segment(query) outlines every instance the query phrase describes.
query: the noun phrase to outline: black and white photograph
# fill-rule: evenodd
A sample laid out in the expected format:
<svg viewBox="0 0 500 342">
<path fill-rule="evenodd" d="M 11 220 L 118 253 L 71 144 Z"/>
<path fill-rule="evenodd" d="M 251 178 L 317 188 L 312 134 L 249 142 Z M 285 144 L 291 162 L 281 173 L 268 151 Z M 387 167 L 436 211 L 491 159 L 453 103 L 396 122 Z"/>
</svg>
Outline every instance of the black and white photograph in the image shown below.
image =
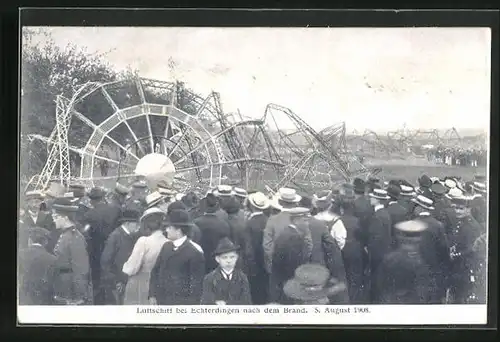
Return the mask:
<svg viewBox="0 0 500 342">
<path fill-rule="evenodd" d="M 18 323 L 63 324 L 325 324 L 486 324 L 488 252 L 488 206 L 491 52 L 491 33 L 488 28 L 472 27 L 313 28 L 283 27 L 185 27 L 23 26 L 21 30 L 20 73 L 20 132 L 18 240 Z"/>
</svg>

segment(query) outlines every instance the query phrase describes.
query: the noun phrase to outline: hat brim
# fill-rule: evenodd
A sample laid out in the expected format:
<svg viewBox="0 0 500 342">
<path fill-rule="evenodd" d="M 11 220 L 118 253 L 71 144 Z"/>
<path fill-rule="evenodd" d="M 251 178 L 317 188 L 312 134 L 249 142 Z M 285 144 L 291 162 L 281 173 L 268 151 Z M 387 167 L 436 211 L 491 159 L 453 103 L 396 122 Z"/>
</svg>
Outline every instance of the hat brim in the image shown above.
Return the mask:
<svg viewBox="0 0 500 342">
<path fill-rule="evenodd" d="M 386 195 L 388 196 L 381 197 L 383 196 L 378 196 L 372 193 L 371 194 L 370 192 L 369 197 L 382 200 L 386 200 L 390 199 L 390 196 Z"/>
<path fill-rule="evenodd" d="M 436 209 L 432 206 L 429 206 L 422 203 L 415 199 L 411 199 L 412 202 L 425 209 L 429 210 L 433 210 Z"/>
<path fill-rule="evenodd" d="M 415 196 L 416 192 L 414 191 L 412 192 L 410 192 L 406 193 L 402 192 L 401 191 L 400 196 L 404 196 L 409 197 Z"/>
<path fill-rule="evenodd" d="M 233 252 L 238 252 L 241 248 L 238 246 L 236 246 L 232 248 L 228 248 L 214 251 L 213 254 L 213 256 L 218 256 L 226 253 Z"/>
<path fill-rule="evenodd" d="M 234 191 L 227 193 L 222 193 L 217 190 L 215 190 L 211 193 L 214 195 L 218 197 L 226 197 L 235 196 L 236 194 L 235 195 Z"/>
<path fill-rule="evenodd" d="M 277 200 L 280 201 L 287 203 L 299 203 L 302 198 L 303 197 L 297 194 L 296 194 L 294 199 L 284 199 L 283 197 L 279 196 L 278 196 Z"/>
<path fill-rule="evenodd" d="M 486 188 L 483 188 L 477 187 L 473 184 L 472 183 L 471 188 L 474 190 L 482 193 L 486 193 L 486 191 L 487 193 Z"/>
<path fill-rule="evenodd" d="M 283 288 L 284 293 L 289 297 L 293 299 L 305 301 L 317 300 L 323 298 L 332 296 L 345 290 L 345 285 L 341 284 L 334 284 L 330 286 L 324 288 L 318 291 L 308 291 L 298 282 L 294 279 L 289 279 L 285 284 Z"/>
<path fill-rule="evenodd" d="M 146 219 L 150 217 L 150 216 L 157 215 L 161 215 L 165 216 L 167 214 L 162 211 L 156 211 L 148 213 L 142 215 L 139 219 L 140 223 L 141 222 Z"/>
<path fill-rule="evenodd" d="M 147 207 L 148 209 L 158 204 L 168 196 L 166 196 L 162 195 L 162 197 L 158 198 L 153 201 L 149 203 L 147 203 Z"/>
<path fill-rule="evenodd" d="M 265 210 L 269 208 L 272 205 L 269 202 L 269 201 L 265 204 L 267 205 L 261 206 L 257 205 L 251 198 L 250 196 L 248 199 L 248 200 L 251 205 L 256 208 L 261 210 Z"/>
</svg>

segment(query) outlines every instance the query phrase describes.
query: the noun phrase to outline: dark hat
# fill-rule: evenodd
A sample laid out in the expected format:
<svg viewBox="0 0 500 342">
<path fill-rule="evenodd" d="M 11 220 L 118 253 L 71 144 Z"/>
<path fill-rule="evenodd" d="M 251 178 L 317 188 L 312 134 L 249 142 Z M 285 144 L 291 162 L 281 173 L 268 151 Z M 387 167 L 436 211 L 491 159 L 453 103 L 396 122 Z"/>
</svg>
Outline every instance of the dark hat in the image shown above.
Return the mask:
<svg viewBox="0 0 500 342">
<path fill-rule="evenodd" d="M 138 222 L 140 218 L 142 213 L 139 206 L 132 204 L 128 204 L 124 209 L 121 216 L 120 221 L 121 223 L 126 222 Z"/>
<path fill-rule="evenodd" d="M 118 194 L 123 195 L 127 195 L 129 192 L 129 188 L 117 182 L 115 186 L 115 187 L 114 191 Z"/>
<path fill-rule="evenodd" d="M 181 201 L 175 201 L 171 203 L 168 206 L 167 210 L 167 214 L 170 214 L 172 211 L 177 210 L 182 210 L 186 211 L 187 209 L 186 205 Z"/>
<path fill-rule="evenodd" d="M 217 206 L 218 202 L 217 198 L 214 194 L 210 193 L 209 192 L 206 196 L 206 200 L 205 203 L 207 207 L 213 208 Z"/>
<path fill-rule="evenodd" d="M 416 198 L 412 199 L 411 201 L 424 208 L 428 210 L 434 210 L 433 204 L 433 200 L 423 195 L 417 195 Z"/>
<path fill-rule="evenodd" d="M 52 208 L 57 212 L 63 214 L 77 212 L 79 208 L 77 204 L 75 203 L 79 200 L 77 199 L 73 199 L 65 197 L 60 197 L 55 199 L 52 205 Z"/>
<path fill-rule="evenodd" d="M 365 191 L 366 184 L 365 181 L 360 178 L 355 178 L 353 182 L 353 186 L 355 194 L 356 193 L 364 193 Z"/>
<path fill-rule="evenodd" d="M 380 181 L 380 179 L 375 177 L 369 177 L 367 183 L 376 184 L 374 183 L 379 183 Z"/>
<path fill-rule="evenodd" d="M 241 248 L 240 247 L 234 244 L 229 238 L 225 237 L 226 238 L 221 239 L 218 244 L 217 247 L 213 253 L 215 257 L 216 256 L 226 253 L 230 252 L 237 251 Z"/>
<path fill-rule="evenodd" d="M 401 193 L 401 189 L 399 185 L 393 184 L 389 184 L 389 185 L 386 190 L 388 195 L 392 198 L 395 199 L 399 198 L 399 197 Z"/>
<path fill-rule="evenodd" d="M 283 289 L 284 292 L 289 298 L 307 301 L 315 300 L 331 296 L 345 290 L 345 284 L 339 283 L 334 279 L 330 279 L 330 273 L 326 267 L 318 264 L 304 264 L 295 269 L 294 277 L 286 282 Z"/>
<path fill-rule="evenodd" d="M 313 199 L 308 196 L 302 196 L 301 200 L 299 202 L 299 206 L 301 206 L 307 208 L 313 208 Z M 332 203 L 331 202 L 330 200 L 328 204 Z M 317 206 L 317 203 L 316 204 Z"/>
<path fill-rule="evenodd" d="M 45 238 L 46 239 L 48 239 L 50 235 L 50 231 L 44 228 L 38 226 L 34 226 L 29 228 L 28 233 L 31 240 L 35 242 L 35 241 L 39 241 Z"/>
<path fill-rule="evenodd" d="M 455 197 L 451 198 L 451 202 L 453 206 L 458 207 L 467 207 L 469 203 L 468 198 L 464 196 L 460 196 L 462 197 Z"/>
<path fill-rule="evenodd" d="M 321 190 L 316 195 L 315 193 L 313 203 L 314 201 L 314 206 L 318 208 L 320 210 L 326 210 L 331 204 L 332 203 L 333 199 L 332 191 L 326 190 Z M 304 206 L 305 207 L 306 206 L 302 204 L 302 206 Z"/>
<path fill-rule="evenodd" d="M 197 205 L 199 201 L 199 199 L 195 193 L 191 191 L 192 192 L 188 192 L 182 199 L 183 204 L 189 209 L 195 208 Z"/>
<path fill-rule="evenodd" d="M 355 199 L 355 195 L 354 190 L 352 185 L 348 183 L 344 183 L 338 190 L 338 192 L 339 200 L 343 202 L 352 201 L 356 200 Z"/>
<path fill-rule="evenodd" d="M 35 200 L 33 199 L 40 200 L 44 200 L 45 196 L 44 195 L 41 191 L 29 191 L 25 193 L 25 199 L 28 200 Z"/>
<path fill-rule="evenodd" d="M 432 186 L 432 182 L 430 178 L 426 175 L 425 174 L 418 178 L 418 182 L 420 187 L 429 188 Z"/>
<path fill-rule="evenodd" d="M 475 181 L 470 185 L 472 189 L 478 192 L 482 193 L 486 193 L 487 191 L 486 184 L 481 182 Z"/>
<path fill-rule="evenodd" d="M 88 195 L 89 198 L 93 200 L 98 200 L 103 198 L 104 196 L 105 198 L 105 192 L 102 188 L 96 187 L 95 187 L 91 189 Z"/>
<path fill-rule="evenodd" d="M 400 180 L 394 179 L 390 179 L 392 180 L 389 180 L 388 184 L 391 185 L 395 185 L 399 187 L 401 183 Z"/>
<path fill-rule="evenodd" d="M 399 234 L 402 235 L 410 237 L 422 236 L 420 235 L 428 228 L 426 223 L 422 221 L 418 220 L 412 220 L 408 221 L 405 221 L 395 224 L 394 227 Z"/>
<path fill-rule="evenodd" d="M 447 193 L 447 189 L 445 186 L 440 183 L 435 183 L 431 186 L 430 190 L 436 195 L 443 195 Z"/>
<path fill-rule="evenodd" d="M 185 226 L 189 226 L 191 225 L 191 221 L 189 213 L 185 210 L 172 210 L 167 216 L 167 224 L 176 227 Z"/>
</svg>

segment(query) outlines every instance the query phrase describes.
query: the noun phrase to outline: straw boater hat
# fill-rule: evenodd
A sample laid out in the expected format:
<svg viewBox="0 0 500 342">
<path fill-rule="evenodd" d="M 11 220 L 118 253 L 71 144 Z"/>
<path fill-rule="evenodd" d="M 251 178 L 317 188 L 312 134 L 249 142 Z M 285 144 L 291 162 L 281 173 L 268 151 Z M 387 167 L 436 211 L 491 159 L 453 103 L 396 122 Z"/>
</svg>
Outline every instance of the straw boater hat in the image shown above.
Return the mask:
<svg viewBox="0 0 500 342">
<path fill-rule="evenodd" d="M 487 191 L 485 183 L 480 182 L 476 181 L 475 181 L 471 184 L 471 188 L 478 192 L 483 193 L 483 194 L 487 192 Z"/>
<path fill-rule="evenodd" d="M 52 207 L 53 210 L 60 214 L 68 214 L 77 212 L 79 208 L 76 204 L 77 199 L 66 197 L 59 197 L 54 200 Z"/>
<path fill-rule="evenodd" d="M 413 237 L 418 237 L 428 228 L 427 224 L 419 220 L 412 220 L 408 221 L 405 221 L 398 223 L 394 225 L 395 230 L 398 232 L 400 236 Z"/>
<path fill-rule="evenodd" d="M 29 191 L 25 193 L 25 199 L 28 200 L 41 200 L 43 201 L 45 197 L 43 193 L 40 191 Z"/>
<path fill-rule="evenodd" d="M 233 190 L 235 194 L 235 196 L 242 198 L 247 198 L 248 194 L 246 190 L 242 188 L 236 187 Z"/>
<path fill-rule="evenodd" d="M 284 293 L 290 298 L 305 301 L 312 301 L 329 297 L 345 290 L 345 284 L 339 283 L 334 279 L 330 277 L 330 273 L 326 267 L 318 264 L 303 264 L 296 269 L 294 273 L 294 277 L 286 282 L 283 289 Z"/>
<path fill-rule="evenodd" d="M 145 199 L 147 208 L 149 208 L 153 207 L 162 201 L 162 200 L 166 197 L 159 192 L 158 190 L 147 195 Z"/>
<path fill-rule="evenodd" d="M 175 196 L 175 200 L 177 201 L 181 201 L 182 199 L 185 195 L 184 193 L 177 193 Z"/>
<path fill-rule="evenodd" d="M 277 199 L 280 201 L 288 203 L 296 203 L 300 202 L 301 198 L 301 196 L 297 194 L 296 190 L 295 189 L 287 188 L 280 188 L 277 195 Z"/>
<path fill-rule="evenodd" d="M 414 197 L 411 201 L 415 203 L 421 207 L 428 210 L 434 210 L 433 204 L 433 200 L 423 195 L 417 195 L 415 199 Z"/>
<path fill-rule="evenodd" d="M 45 191 L 45 195 L 50 197 L 55 198 L 61 197 L 63 196 L 65 191 L 63 185 L 60 184 L 55 182 L 51 182 L 48 189 Z"/>
<path fill-rule="evenodd" d="M 218 244 L 217 247 L 213 253 L 214 256 L 216 256 L 227 253 L 237 251 L 235 252 L 239 251 L 240 247 L 234 244 L 229 238 L 225 237 L 226 238 L 221 239 Z"/>
<path fill-rule="evenodd" d="M 415 195 L 415 191 L 413 187 L 408 185 L 402 184 L 400 186 L 401 191 L 400 192 L 401 197 L 402 196 L 413 196 Z"/>
<path fill-rule="evenodd" d="M 390 199 L 390 197 L 387 192 L 386 190 L 380 189 L 373 189 L 373 190 L 369 195 L 370 197 L 375 198 L 381 200 L 386 200 Z"/>
<path fill-rule="evenodd" d="M 218 197 L 225 196 L 231 196 L 235 195 L 235 192 L 234 192 L 232 187 L 228 185 L 219 185 L 213 192 L 214 195 Z"/>
<path fill-rule="evenodd" d="M 158 208 L 154 207 L 153 208 L 149 208 L 144 211 L 139 220 L 141 222 L 145 219 L 149 217 L 154 215 L 158 215 L 160 217 L 158 218 L 163 218 L 166 214 L 165 212 Z"/>
<path fill-rule="evenodd" d="M 456 188 L 453 188 L 449 190 L 447 194 L 445 194 L 446 197 L 450 199 L 463 197 L 464 195 L 462 191 L 460 189 Z"/>
<path fill-rule="evenodd" d="M 449 189 L 453 189 L 457 187 L 457 182 L 454 180 L 450 178 L 449 178 L 444 181 L 444 186 L 448 188 Z"/>
<path fill-rule="evenodd" d="M 254 207 L 260 210 L 265 210 L 270 207 L 269 199 L 261 192 L 256 192 L 249 195 L 248 196 L 248 202 Z"/>
</svg>

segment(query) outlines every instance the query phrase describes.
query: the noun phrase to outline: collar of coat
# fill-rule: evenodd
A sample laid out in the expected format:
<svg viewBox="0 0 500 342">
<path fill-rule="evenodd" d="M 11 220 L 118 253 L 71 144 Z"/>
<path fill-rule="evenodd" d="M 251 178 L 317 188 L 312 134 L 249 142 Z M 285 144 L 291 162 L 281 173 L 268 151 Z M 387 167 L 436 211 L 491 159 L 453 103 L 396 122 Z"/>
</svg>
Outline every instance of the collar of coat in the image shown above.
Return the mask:
<svg viewBox="0 0 500 342">
<path fill-rule="evenodd" d="M 250 213 L 249 218 L 253 218 L 255 216 L 259 215 L 263 215 L 263 212 L 259 211 L 255 212 Z"/>
<path fill-rule="evenodd" d="M 374 208 L 374 211 L 377 212 L 379 210 L 384 208 L 384 205 L 380 204 L 378 206 L 377 204 Z"/>
<path fill-rule="evenodd" d="M 420 212 L 418 216 L 430 216 L 430 213 L 428 212 Z"/>
</svg>

